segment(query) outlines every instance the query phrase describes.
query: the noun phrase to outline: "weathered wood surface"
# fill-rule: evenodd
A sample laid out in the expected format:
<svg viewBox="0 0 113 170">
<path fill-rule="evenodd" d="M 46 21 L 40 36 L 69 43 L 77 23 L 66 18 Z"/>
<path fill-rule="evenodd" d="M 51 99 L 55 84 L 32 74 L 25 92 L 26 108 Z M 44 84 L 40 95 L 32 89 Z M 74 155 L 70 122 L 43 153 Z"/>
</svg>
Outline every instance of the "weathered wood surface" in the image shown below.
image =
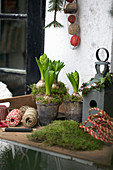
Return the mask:
<svg viewBox="0 0 113 170">
<path fill-rule="evenodd" d="M 34 99 L 33 99 L 32 95 L 22 95 L 24 96 L 11 97 L 13 98 L 0 99 L 0 103 L 2 103 L 9 102 L 10 104 L 9 109 L 20 108 L 22 106 L 27 105 L 33 107 L 37 108 L 36 107 L 36 104 Z"/>
<path fill-rule="evenodd" d="M 111 161 L 113 153 L 113 146 L 107 146 L 105 145 L 102 150 L 88 151 L 73 151 L 66 149 L 54 146 L 52 147 L 48 147 L 41 143 L 37 143 L 29 140 L 28 139 L 26 135 L 27 134 L 32 134 L 30 133 L 13 132 L 2 132 L 1 128 L 0 131 L 0 138 L 3 139 L 10 141 L 16 142 L 22 144 L 34 147 L 46 150 L 50 152 L 53 152 L 62 154 L 73 157 L 81 159 L 86 160 L 99 164 L 106 165 L 110 165 L 111 163 Z M 39 129 L 40 129 L 40 127 L 36 128 Z"/>
<path fill-rule="evenodd" d="M 3 139 L 10 141 L 16 142 L 22 144 L 34 147 L 43 149 L 51 152 L 58 153 L 73 157 L 83 159 L 83 160 L 87 160 L 98 164 L 106 165 L 110 165 L 113 153 L 113 146 L 109 146 L 105 145 L 102 150 L 88 151 L 73 151 L 54 146 L 55 147 L 49 147 L 45 146 L 42 144 L 38 143 L 28 140 L 28 138 L 26 136 L 26 133 L 14 132 L 2 132 L 1 128 L 0 131 L 0 138 Z M 20 96 L 6 99 L 2 99 L 1 98 L 0 103 L 6 102 L 10 102 L 10 107 L 9 109 L 15 108 L 19 108 L 24 105 L 29 105 L 27 106 L 35 107 L 36 109 L 36 105 L 34 100 L 31 95 L 27 95 L 23 96 Z M 63 103 L 60 108 L 60 111 L 64 112 L 64 108 Z M 40 130 L 40 127 L 37 127 L 37 130 Z M 22 127 L 21 124 L 17 127 Z M 27 133 L 27 134 L 31 134 L 32 133 Z"/>
</svg>

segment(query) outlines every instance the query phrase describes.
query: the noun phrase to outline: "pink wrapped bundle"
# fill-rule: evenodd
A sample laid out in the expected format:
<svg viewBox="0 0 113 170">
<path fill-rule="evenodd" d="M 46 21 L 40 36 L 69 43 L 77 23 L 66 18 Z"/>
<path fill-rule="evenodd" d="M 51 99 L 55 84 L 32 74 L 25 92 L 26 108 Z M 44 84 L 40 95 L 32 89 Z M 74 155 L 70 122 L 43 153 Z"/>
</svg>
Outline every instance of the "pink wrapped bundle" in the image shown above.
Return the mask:
<svg viewBox="0 0 113 170">
<path fill-rule="evenodd" d="M 13 127 L 18 125 L 20 122 L 22 118 L 22 112 L 18 109 L 14 109 L 7 115 L 6 119 L 6 123 L 10 126 L 14 126 Z"/>
</svg>

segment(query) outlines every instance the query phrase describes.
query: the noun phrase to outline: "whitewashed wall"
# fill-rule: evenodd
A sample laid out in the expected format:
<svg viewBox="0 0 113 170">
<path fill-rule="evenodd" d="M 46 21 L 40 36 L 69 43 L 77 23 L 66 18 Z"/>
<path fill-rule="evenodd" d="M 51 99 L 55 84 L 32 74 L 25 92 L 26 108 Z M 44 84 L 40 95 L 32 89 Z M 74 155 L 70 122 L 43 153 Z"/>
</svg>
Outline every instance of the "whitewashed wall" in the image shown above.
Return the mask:
<svg viewBox="0 0 113 170">
<path fill-rule="evenodd" d="M 65 12 L 59 12 L 57 15 L 57 20 L 61 22 L 64 26 L 63 28 L 56 28 L 52 27 L 45 30 L 45 52 L 50 59 L 55 60 L 59 60 L 64 61 L 65 65 L 65 66 L 62 70 L 59 76 L 59 81 L 61 81 L 65 83 L 68 88 L 69 86 L 70 93 L 72 93 L 72 88 L 70 83 L 66 76 L 66 73 L 74 72 L 72 71 L 76 70 L 79 72 L 80 76 L 80 85 L 85 81 L 87 81 L 96 74 L 94 62 L 97 61 L 95 55 L 96 50 L 101 47 L 107 48 L 110 54 L 109 62 L 111 62 L 112 44 L 113 38 L 112 34 L 113 28 L 113 18 L 110 13 L 111 8 L 112 4 L 112 0 L 91 0 L 93 1 L 85 0 L 78 0 L 79 11 L 78 16 L 79 14 L 80 35 L 81 41 L 80 45 L 77 49 L 73 50 L 71 49 L 70 44 L 70 38 L 68 32 L 68 24 L 66 14 L 63 13 Z M 48 2 L 49 0 L 46 1 L 47 7 L 46 12 L 46 25 L 52 21 L 53 21 L 54 14 L 50 12 L 47 11 L 48 9 Z"/>
</svg>

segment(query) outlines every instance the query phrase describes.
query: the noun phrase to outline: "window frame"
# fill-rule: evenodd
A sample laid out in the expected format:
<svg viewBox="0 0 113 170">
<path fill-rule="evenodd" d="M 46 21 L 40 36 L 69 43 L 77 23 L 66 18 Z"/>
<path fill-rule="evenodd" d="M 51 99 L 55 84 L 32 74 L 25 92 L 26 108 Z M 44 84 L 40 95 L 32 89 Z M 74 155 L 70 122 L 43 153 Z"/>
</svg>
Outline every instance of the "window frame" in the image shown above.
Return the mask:
<svg viewBox="0 0 113 170">
<path fill-rule="evenodd" d="M 30 88 L 28 87 L 29 85 L 37 82 L 40 78 L 40 73 L 37 64 L 35 60 L 35 57 L 39 58 L 44 52 L 44 38 L 45 32 L 44 28 L 45 24 L 45 14 L 46 0 L 27 0 L 26 8 L 27 10 L 25 14 L 20 14 L 0 13 L 0 20 L 25 20 L 26 24 L 26 79 L 25 90 L 25 94 L 27 94 L 31 93 Z"/>
</svg>

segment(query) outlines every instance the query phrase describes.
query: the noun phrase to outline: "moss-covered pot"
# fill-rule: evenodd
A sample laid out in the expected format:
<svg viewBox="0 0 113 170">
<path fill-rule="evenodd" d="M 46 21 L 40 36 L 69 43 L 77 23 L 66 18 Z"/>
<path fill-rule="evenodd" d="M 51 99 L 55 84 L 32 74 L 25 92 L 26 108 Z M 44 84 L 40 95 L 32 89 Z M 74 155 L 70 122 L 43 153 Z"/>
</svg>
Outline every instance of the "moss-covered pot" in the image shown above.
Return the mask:
<svg viewBox="0 0 113 170">
<path fill-rule="evenodd" d="M 83 121 L 82 120 L 82 102 L 72 101 L 74 102 L 64 100 L 65 114 L 67 120 L 73 120 L 79 122 Z"/>
<path fill-rule="evenodd" d="M 44 104 L 37 102 L 36 101 L 38 113 L 39 118 L 39 122 L 41 126 L 45 126 L 55 120 L 57 116 L 59 107 L 59 103 L 54 103 Z"/>
</svg>

